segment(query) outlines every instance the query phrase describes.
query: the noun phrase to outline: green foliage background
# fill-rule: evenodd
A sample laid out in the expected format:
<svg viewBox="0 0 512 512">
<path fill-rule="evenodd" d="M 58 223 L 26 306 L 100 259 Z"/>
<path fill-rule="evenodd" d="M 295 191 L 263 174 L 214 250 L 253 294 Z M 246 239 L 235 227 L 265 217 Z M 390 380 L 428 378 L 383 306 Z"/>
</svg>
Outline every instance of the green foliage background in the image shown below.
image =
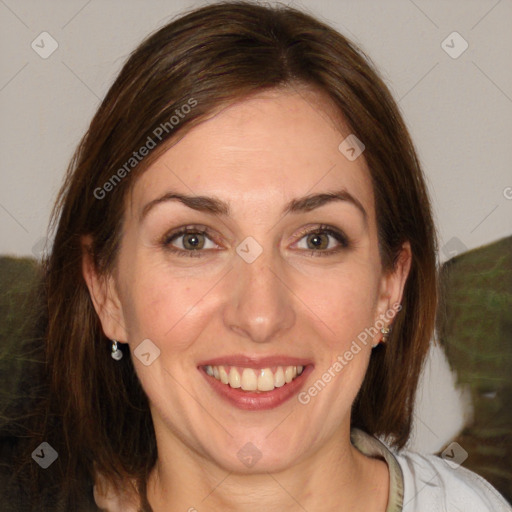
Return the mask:
<svg viewBox="0 0 512 512">
<path fill-rule="evenodd" d="M 493 484 L 512 503 L 512 236 L 492 244 L 463 254 L 445 263 L 441 273 L 442 299 L 437 319 L 438 334 L 451 366 L 456 371 L 459 384 L 469 386 L 474 410 L 474 419 L 455 440 L 468 452 L 468 458 L 463 465 L 481 475 Z"/>
<path fill-rule="evenodd" d="M 27 369 L 30 363 L 34 363 L 25 349 L 25 342 L 30 334 L 28 330 L 33 320 L 33 312 L 31 306 L 34 291 L 39 275 L 39 264 L 32 258 L 22 258 L 0 257 L 0 417 L 15 396 L 24 390 L 20 390 L 18 384 L 23 371 Z"/>
</svg>

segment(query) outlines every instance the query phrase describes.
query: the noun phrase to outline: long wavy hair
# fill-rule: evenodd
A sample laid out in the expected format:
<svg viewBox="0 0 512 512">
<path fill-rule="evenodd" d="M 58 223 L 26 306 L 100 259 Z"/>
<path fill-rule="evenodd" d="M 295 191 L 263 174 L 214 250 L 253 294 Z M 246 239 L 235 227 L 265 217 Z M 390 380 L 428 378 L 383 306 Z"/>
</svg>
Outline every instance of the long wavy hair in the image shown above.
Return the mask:
<svg viewBox="0 0 512 512">
<path fill-rule="evenodd" d="M 104 335 L 82 274 L 82 238 L 91 238 L 90 255 L 99 275 L 107 275 L 115 268 L 126 197 L 138 176 L 173 143 L 218 110 L 262 91 L 281 87 L 308 88 L 329 99 L 340 119 L 365 145 L 364 157 L 370 170 L 375 200 L 381 258 L 385 269 L 392 270 L 405 240 L 411 243 L 412 264 L 405 287 L 402 305 L 389 340 L 372 351 L 368 370 L 352 410 L 352 425 L 372 434 L 386 436 L 398 449 L 404 446 L 410 434 L 415 390 L 433 330 L 437 298 L 436 241 L 429 200 L 422 171 L 409 135 L 396 103 L 368 57 L 335 29 L 308 14 L 286 6 L 265 6 L 248 2 L 221 2 L 190 11 L 148 36 L 130 56 L 97 111 L 70 164 L 52 216 L 53 247 L 45 261 L 38 293 L 37 335 L 31 337 L 29 346 L 37 346 L 40 355 L 38 371 L 26 374 L 25 386 L 41 383 L 37 391 L 24 405 L 25 417 L 16 423 L 23 454 L 19 456 L 15 479 L 34 500 L 25 506 L 37 510 L 93 510 L 92 487 L 97 470 L 114 484 L 123 479 L 136 481 L 142 510 L 151 510 L 146 497 L 146 480 L 157 459 L 157 447 L 148 400 L 138 380 L 128 351 L 119 363 L 110 358 L 110 340 Z M 45 471 L 33 463 L 30 454 L 44 440 L 58 452 L 58 459 Z M 150 137 L 155 144 L 142 159 L 130 160 L 145 145 Z"/>
</svg>

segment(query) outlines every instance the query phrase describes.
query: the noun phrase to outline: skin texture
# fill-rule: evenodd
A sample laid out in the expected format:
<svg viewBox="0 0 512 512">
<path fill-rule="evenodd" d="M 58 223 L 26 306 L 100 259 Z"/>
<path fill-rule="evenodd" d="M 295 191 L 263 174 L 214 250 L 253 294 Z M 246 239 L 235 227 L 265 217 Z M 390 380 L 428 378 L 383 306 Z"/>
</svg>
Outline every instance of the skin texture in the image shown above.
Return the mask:
<svg viewBox="0 0 512 512">
<path fill-rule="evenodd" d="M 384 273 L 380 261 L 372 184 L 363 155 L 351 163 L 337 148 L 345 136 L 328 115 L 329 106 L 320 95 L 306 91 L 278 90 L 266 92 L 231 106 L 191 130 L 139 177 L 127 199 L 122 241 L 116 270 L 107 279 L 97 275 L 86 257 L 83 272 L 107 337 L 129 343 L 137 374 L 149 398 L 158 446 L 159 459 L 148 484 L 148 498 L 155 511 L 211 510 L 277 511 L 386 510 L 389 476 L 386 462 L 364 456 L 350 444 L 350 409 L 363 380 L 371 353 L 371 341 L 305 406 L 294 398 L 269 411 L 242 411 L 216 396 L 196 366 L 206 359 L 236 354 L 258 357 L 278 355 L 306 358 L 315 366 L 302 389 L 307 389 L 347 350 L 360 333 L 400 300 L 411 257 L 407 243 L 395 271 Z M 197 224 L 210 228 L 212 239 L 206 238 L 200 258 L 176 255 L 163 245 L 167 234 L 177 228 Z M 171 190 L 183 194 L 215 197 L 230 204 L 230 216 L 198 212 L 175 200 L 157 204 L 141 219 L 144 206 Z M 367 218 L 349 201 L 334 201 L 307 212 L 281 214 L 284 207 L 293 198 L 345 189 L 363 205 Z M 327 249 L 315 249 L 301 231 L 324 223 L 344 232 L 350 245 L 327 254 L 341 244 L 327 234 L 321 235 Z M 143 365 L 132 353 L 148 337 L 162 351 L 150 366 Z M 236 247 L 250 235 L 264 250 L 250 265 L 237 254 Z M 236 455 L 247 442 L 254 444 L 263 456 L 252 468 L 246 467 Z M 183 237 L 173 240 L 171 247 L 184 250 Z"/>
</svg>

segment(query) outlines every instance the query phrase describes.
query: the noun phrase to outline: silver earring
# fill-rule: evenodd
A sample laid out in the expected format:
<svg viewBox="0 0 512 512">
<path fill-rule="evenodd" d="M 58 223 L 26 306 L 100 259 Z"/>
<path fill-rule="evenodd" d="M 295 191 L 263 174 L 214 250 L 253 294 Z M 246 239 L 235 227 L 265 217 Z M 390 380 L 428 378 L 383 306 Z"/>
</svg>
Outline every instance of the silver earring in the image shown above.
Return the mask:
<svg viewBox="0 0 512 512">
<path fill-rule="evenodd" d="M 113 359 L 118 361 L 123 357 L 123 353 L 122 352 L 118 347 L 118 343 L 116 340 L 112 340 L 112 343 L 111 356 Z"/>
<path fill-rule="evenodd" d="M 374 348 L 380 344 L 381 342 L 383 343 L 387 342 L 389 335 L 390 331 L 391 333 L 391 328 L 389 327 L 382 327 L 380 330 L 381 334 L 382 332 L 382 336 L 381 340 L 371 346 Z"/>
</svg>

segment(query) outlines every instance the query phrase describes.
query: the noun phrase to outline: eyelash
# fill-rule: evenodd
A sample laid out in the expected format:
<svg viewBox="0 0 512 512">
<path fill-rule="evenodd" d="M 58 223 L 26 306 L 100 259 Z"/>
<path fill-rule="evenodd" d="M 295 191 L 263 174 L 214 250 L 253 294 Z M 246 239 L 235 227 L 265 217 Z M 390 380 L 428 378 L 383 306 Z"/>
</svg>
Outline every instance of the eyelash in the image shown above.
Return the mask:
<svg viewBox="0 0 512 512">
<path fill-rule="evenodd" d="M 185 250 L 176 248 L 171 245 L 172 242 L 181 236 L 188 234 L 195 234 L 206 235 L 210 240 L 215 241 L 213 235 L 206 226 L 191 225 L 165 235 L 160 243 L 166 250 L 179 256 L 192 257 L 200 257 L 204 256 L 204 250 Z M 332 236 L 339 244 L 338 248 L 325 250 L 303 250 L 308 252 L 310 256 L 330 256 L 350 247 L 351 243 L 344 233 L 330 226 L 322 224 L 313 228 L 304 228 L 299 234 L 298 242 L 307 235 L 318 234 L 326 234 Z"/>
</svg>

